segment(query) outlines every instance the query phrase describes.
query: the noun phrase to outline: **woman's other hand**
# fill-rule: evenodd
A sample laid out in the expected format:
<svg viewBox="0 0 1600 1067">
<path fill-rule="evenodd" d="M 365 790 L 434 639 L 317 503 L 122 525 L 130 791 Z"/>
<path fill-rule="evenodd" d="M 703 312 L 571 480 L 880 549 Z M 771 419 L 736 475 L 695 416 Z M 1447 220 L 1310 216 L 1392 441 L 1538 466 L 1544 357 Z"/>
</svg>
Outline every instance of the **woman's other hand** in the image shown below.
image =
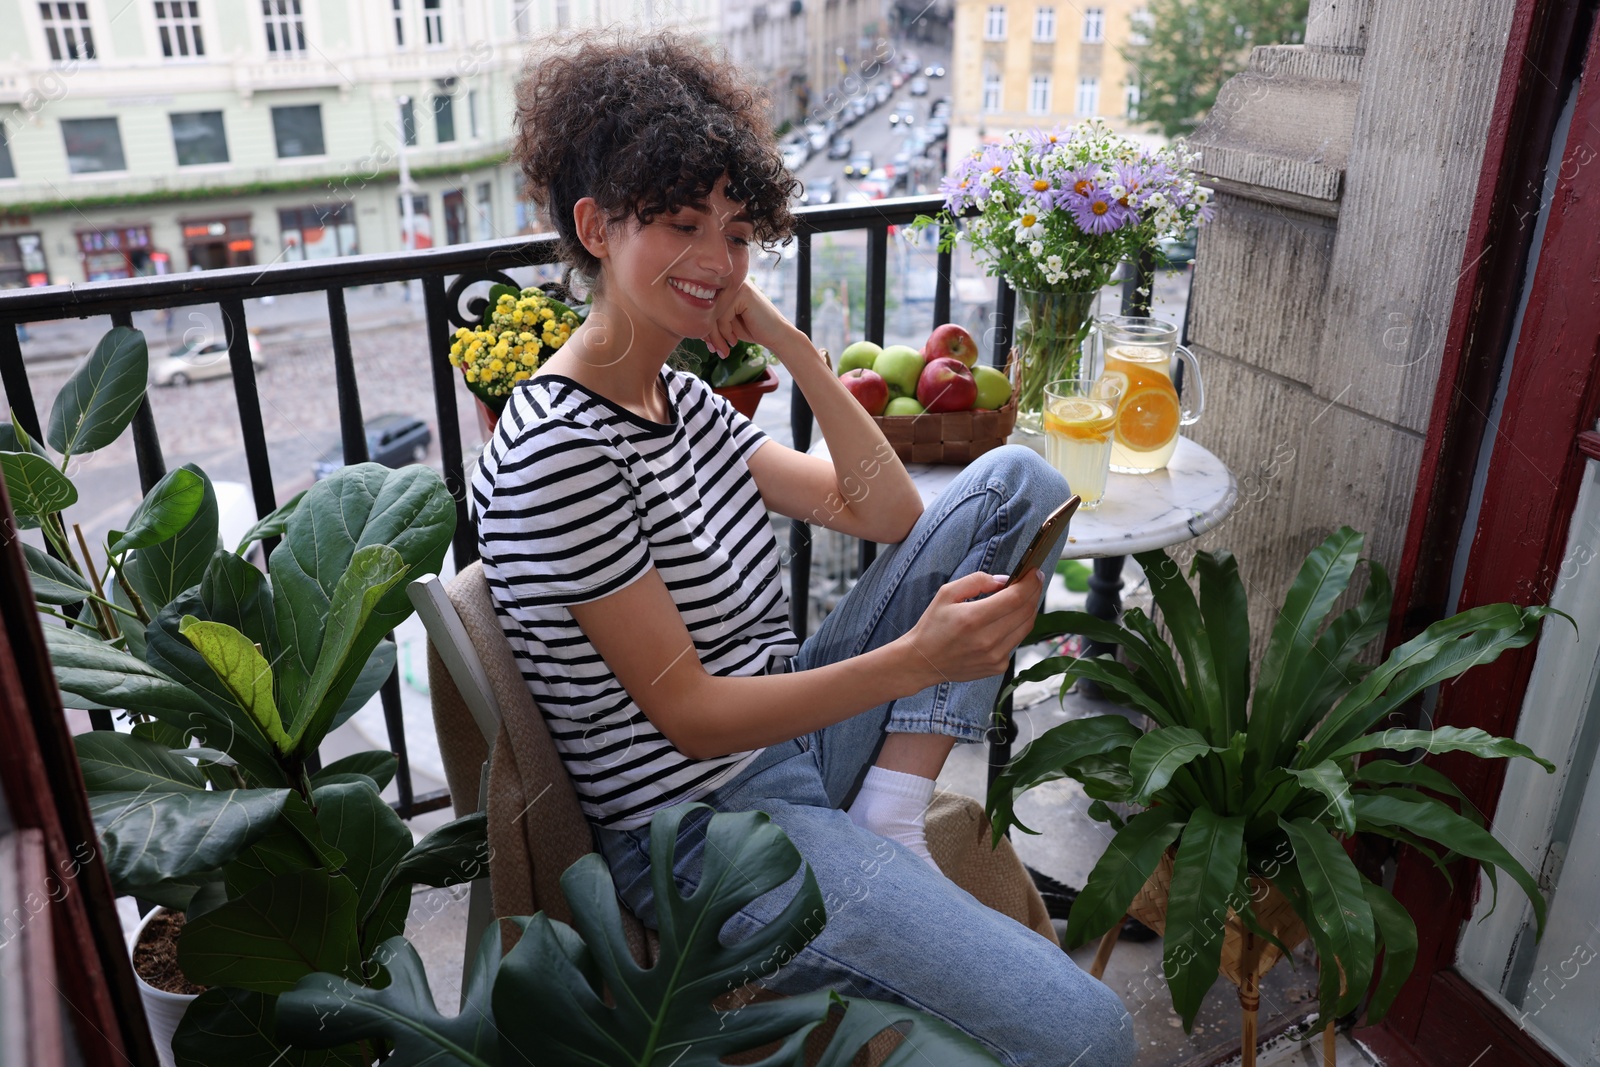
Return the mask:
<svg viewBox="0 0 1600 1067">
<path fill-rule="evenodd" d="M 724 359 L 728 355 L 733 344 L 743 341 L 753 342 L 775 353 L 781 353 L 797 332 L 796 327 L 781 313 L 764 293 L 747 276 L 740 287 L 722 296 L 716 309 L 716 326 L 703 340 Z"/>
<path fill-rule="evenodd" d="M 1003 675 L 1017 646 L 1033 628 L 1044 587 L 1040 570 L 1033 570 L 1009 588 L 1004 584 L 1008 576 L 973 572 L 941 586 L 913 628 L 901 638 L 909 642 L 924 661 L 934 685 L 941 681 L 966 681 Z"/>
</svg>

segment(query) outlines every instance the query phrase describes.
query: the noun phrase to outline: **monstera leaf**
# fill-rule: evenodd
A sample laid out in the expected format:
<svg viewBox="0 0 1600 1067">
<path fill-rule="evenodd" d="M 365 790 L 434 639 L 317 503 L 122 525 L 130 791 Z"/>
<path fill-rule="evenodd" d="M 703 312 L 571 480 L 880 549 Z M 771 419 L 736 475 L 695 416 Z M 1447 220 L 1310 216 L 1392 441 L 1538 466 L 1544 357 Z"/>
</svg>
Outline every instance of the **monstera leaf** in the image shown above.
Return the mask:
<svg viewBox="0 0 1600 1067">
<path fill-rule="evenodd" d="M 823 908 L 822 894 L 808 869 L 791 904 L 770 925 L 729 947 L 719 940 L 722 925 L 754 899 L 786 883 L 800 867 L 800 854 L 763 812 L 716 813 L 708 821 L 703 880 L 688 897 L 680 896 L 671 873 L 678 826 L 695 803 L 659 811 L 652 819 L 652 874 L 660 920 L 660 959 L 649 969 L 636 965 L 624 937 L 614 885 L 600 856 L 587 854 L 564 873 L 561 886 L 574 912 L 574 928 L 541 914 L 517 920 L 523 935 L 502 961 L 498 926 L 491 926 L 481 943 L 462 1012 L 447 1018 L 436 1009 L 415 951 L 400 937 L 383 944 L 376 957 L 387 969 L 390 981 L 378 990 L 329 974 L 309 975 L 277 1001 L 278 1033 L 303 1048 L 328 1048 L 375 1036 L 394 1042 L 392 1064 L 475 1067 L 545 1063 L 588 1063 L 650 1067 L 714 1067 L 728 1055 L 779 1043 L 763 1064 L 800 1064 L 805 1039 L 836 1004 L 847 1009 L 820 1061 L 821 1067 L 845 1067 L 872 1036 L 893 1026 L 905 1036 L 886 1062 L 889 1067 L 932 1063 L 950 1067 L 996 1063 L 979 1045 L 943 1022 L 898 1005 L 842 998 L 826 990 L 718 1012 L 711 1001 L 746 982 L 767 960 L 803 949 Z"/>
</svg>

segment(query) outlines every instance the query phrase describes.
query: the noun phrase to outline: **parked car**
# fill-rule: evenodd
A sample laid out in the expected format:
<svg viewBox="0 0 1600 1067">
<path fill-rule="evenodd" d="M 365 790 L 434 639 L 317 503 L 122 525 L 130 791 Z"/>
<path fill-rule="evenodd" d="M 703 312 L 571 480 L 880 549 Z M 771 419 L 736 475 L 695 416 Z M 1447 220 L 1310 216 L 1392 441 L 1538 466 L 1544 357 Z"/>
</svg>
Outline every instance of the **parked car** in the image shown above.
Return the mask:
<svg viewBox="0 0 1600 1067">
<path fill-rule="evenodd" d="M 156 386 L 184 386 L 193 381 L 232 376 L 226 340 L 218 338 L 188 342 L 170 350 L 169 355 L 151 363 L 149 370 L 149 381 Z M 251 362 L 257 373 L 267 368 L 261 357 L 259 341 L 254 334 L 247 333 Z"/>
<path fill-rule="evenodd" d="M 366 420 L 365 429 L 370 460 L 394 468 L 421 461 L 426 457 L 431 443 L 431 431 L 425 422 L 412 416 L 397 414 L 385 414 Z M 342 442 L 325 451 L 314 463 L 313 472 L 315 480 L 327 478 L 345 464 Z"/>
<path fill-rule="evenodd" d="M 857 188 L 873 199 L 881 199 L 891 194 L 895 182 L 886 169 L 881 167 L 872 169 L 865 177 L 857 183 Z"/>
<path fill-rule="evenodd" d="M 929 78 L 944 77 L 946 73 L 945 66 L 936 64 L 925 67 L 923 72 L 925 76 Z"/>
<path fill-rule="evenodd" d="M 846 158 L 851 154 L 853 143 L 850 137 L 842 134 L 834 137 L 828 146 L 827 157 L 831 159 L 837 159 Z"/>
<path fill-rule="evenodd" d="M 899 89 L 904 83 L 906 77 L 902 72 L 897 71 L 891 74 L 890 79 L 891 89 Z"/>
<path fill-rule="evenodd" d="M 916 56 L 908 55 L 902 61 L 897 68 L 899 73 L 909 76 L 915 74 L 919 66 Z"/>
<path fill-rule="evenodd" d="M 830 134 L 821 124 L 811 124 L 806 127 L 809 138 L 810 149 L 813 153 L 823 151 L 827 147 Z"/>
<path fill-rule="evenodd" d="M 878 82 L 873 89 L 872 94 L 878 105 L 880 105 L 888 101 L 893 92 L 893 86 L 884 82 Z"/>
<path fill-rule="evenodd" d="M 784 147 L 781 154 L 784 165 L 789 171 L 798 171 L 808 159 L 809 153 L 800 146 L 791 144 Z"/>
<path fill-rule="evenodd" d="M 853 154 L 844 167 L 844 176 L 849 177 L 859 177 L 864 176 L 874 167 L 874 156 L 872 152 L 864 150 Z"/>
<path fill-rule="evenodd" d="M 850 106 L 850 110 L 857 121 L 865 116 L 870 110 L 866 99 L 859 97 L 851 101 Z"/>
<path fill-rule="evenodd" d="M 923 96 L 927 94 L 929 90 L 929 85 L 926 77 L 919 77 L 912 79 L 908 92 L 913 96 Z"/>
<path fill-rule="evenodd" d="M 908 171 L 912 157 L 912 153 L 903 149 L 893 156 L 891 163 L 895 173 L 899 175 Z"/>
<path fill-rule="evenodd" d="M 944 119 L 934 118 L 929 121 L 922 131 L 930 142 L 935 142 L 946 137 L 948 133 L 948 128 Z"/>
<path fill-rule="evenodd" d="M 948 97 L 941 97 L 934 100 L 930 106 L 930 117 L 942 117 L 948 119 L 951 109 L 951 103 Z"/>
<path fill-rule="evenodd" d="M 896 107 L 889 117 L 891 126 L 905 125 L 909 127 L 915 123 L 915 111 L 909 103 L 902 103 Z"/>
<path fill-rule="evenodd" d="M 805 201 L 806 205 L 824 205 L 833 203 L 836 191 L 836 179 L 832 176 L 823 176 L 809 180 L 806 184 Z"/>
</svg>

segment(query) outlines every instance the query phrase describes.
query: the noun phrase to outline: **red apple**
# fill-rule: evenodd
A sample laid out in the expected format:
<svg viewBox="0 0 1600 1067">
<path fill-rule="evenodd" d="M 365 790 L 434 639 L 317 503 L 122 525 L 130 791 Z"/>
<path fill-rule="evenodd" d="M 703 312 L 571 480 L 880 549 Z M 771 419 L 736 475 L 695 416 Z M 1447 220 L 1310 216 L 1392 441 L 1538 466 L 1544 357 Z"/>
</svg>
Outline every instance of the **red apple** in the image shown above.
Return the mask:
<svg viewBox="0 0 1600 1067">
<path fill-rule="evenodd" d="M 927 364 L 940 357 L 955 358 L 969 368 L 975 365 L 979 355 L 977 345 L 970 332 L 958 324 L 949 323 L 936 327 L 924 345 L 923 356 Z"/>
<path fill-rule="evenodd" d="M 958 359 L 951 357 L 937 357 L 927 364 L 918 382 L 917 399 L 929 413 L 964 411 L 973 409 L 977 395 L 977 386 L 971 370 Z"/>
<path fill-rule="evenodd" d="M 840 379 L 870 415 L 876 416 L 881 415 L 889 400 L 889 387 L 884 378 L 873 370 L 866 368 L 855 368 L 841 375 Z"/>
</svg>

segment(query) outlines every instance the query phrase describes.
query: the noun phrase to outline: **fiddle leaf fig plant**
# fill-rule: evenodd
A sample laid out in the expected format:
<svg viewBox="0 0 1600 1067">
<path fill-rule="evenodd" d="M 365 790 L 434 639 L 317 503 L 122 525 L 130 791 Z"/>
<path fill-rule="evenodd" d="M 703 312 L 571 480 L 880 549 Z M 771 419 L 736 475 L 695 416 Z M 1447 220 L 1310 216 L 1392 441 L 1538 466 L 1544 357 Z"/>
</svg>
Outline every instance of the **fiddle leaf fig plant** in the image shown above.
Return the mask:
<svg viewBox="0 0 1600 1067">
<path fill-rule="evenodd" d="M 1034 834 L 1015 817 L 1015 797 L 1041 783 L 1070 776 L 1083 786 L 1093 815 L 1116 832 L 1072 908 L 1065 940 L 1075 946 L 1120 924 L 1132 900 L 1170 851 L 1174 857 L 1167 907 L 1163 964 L 1176 1010 L 1188 1030 L 1217 974 L 1229 912 L 1259 935 L 1249 879 L 1267 880 L 1286 896 L 1317 950 L 1321 1017 L 1335 1018 L 1357 1008 L 1367 993 L 1380 949 L 1386 960 L 1367 1007 L 1370 1022 L 1380 1021 L 1414 963 L 1418 942 L 1413 920 L 1389 892 L 1361 875 L 1340 842 L 1357 833 L 1376 833 L 1414 847 L 1449 877 L 1448 863 L 1459 856 L 1476 860 L 1497 889 L 1496 871 L 1509 875 L 1527 895 L 1542 933 L 1547 904 L 1533 876 L 1484 828 L 1483 820 L 1447 776 L 1406 756 L 1458 751 L 1482 758 L 1527 758 L 1553 772 L 1555 766 L 1518 742 L 1474 728 L 1376 729 L 1412 696 L 1536 639 L 1543 617 L 1562 613 L 1543 605 L 1487 604 L 1434 623 L 1369 669 L 1358 656 L 1387 629 L 1392 590 L 1382 566 L 1367 560 L 1367 586 L 1355 606 L 1327 619 L 1361 562 L 1362 534 L 1343 526 L 1309 554 L 1287 592 L 1252 689 L 1247 595 L 1234 558 L 1226 551 L 1197 553 L 1190 570 L 1199 593 L 1161 550 L 1137 555 L 1172 640 L 1136 607 L 1126 610 L 1121 626 L 1072 610 L 1041 614 L 1026 641 L 1041 641 L 1071 633 L 1121 646 L 1127 665 L 1112 657 L 1052 656 L 1019 673 L 1000 698 L 1019 685 L 1060 675 L 1062 694 L 1079 677 L 1150 720 L 1146 730 L 1117 713 L 1067 721 L 1036 738 L 998 776 L 987 798 L 996 842 L 1010 825 Z M 1125 821 L 1108 806 L 1112 803 L 1145 808 Z"/>
<path fill-rule="evenodd" d="M 437 1011 L 418 954 L 402 936 L 388 941 L 378 954 L 391 979 L 381 990 L 329 972 L 305 976 L 277 1002 L 278 1033 L 298 1048 L 320 1049 L 377 1037 L 393 1044 L 398 1062 L 447 1067 L 512 1067 L 537 1063 L 599 1063 L 637 1067 L 718 1067 L 728 1056 L 780 1043 L 762 1063 L 802 1065 L 805 1039 L 837 1004 L 846 1010 L 817 1067 L 846 1067 L 873 1036 L 892 1026 L 905 1035 L 884 1067 L 934 1063 L 946 1067 L 976 1067 L 996 1062 L 979 1044 L 942 1021 L 901 1005 L 840 996 L 829 989 L 722 1010 L 712 1003 L 775 960 L 787 959 L 815 938 L 825 908 L 821 892 L 808 868 L 794 899 L 772 923 L 733 945 L 721 943 L 722 925 L 755 899 L 785 884 L 801 866 L 801 857 L 782 830 L 763 812 L 722 812 L 709 818 L 703 878 L 687 897 L 680 894 L 671 874 L 679 824 L 686 813 L 706 805 L 690 803 L 658 811 L 652 818 L 652 881 L 660 914 L 660 957 L 651 968 L 637 966 L 623 934 L 615 888 L 603 858 L 592 852 L 565 870 L 560 883 L 575 916 L 572 928 L 541 913 L 512 919 L 522 931 L 516 945 L 502 957 L 500 925 L 492 923 L 480 944 L 462 1008 L 453 1018 Z"/>
<path fill-rule="evenodd" d="M 43 628 L 65 706 L 119 712 L 126 729 L 91 731 L 74 738 L 104 860 L 114 889 L 186 914 L 176 953 L 185 978 L 208 989 L 189 1006 L 174 1043 L 179 1064 L 278 1062 L 270 1025 L 278 995 L 318 969 L 338 969 L 360 983 L 377 976 L 368 961 L 377 945 L 401 932 L 414 885 L 449 886 L 484 875 L 487 848 L 482 814 L 455 820 L 418 842 L 381 794 L 397 770 L 393 753 L 362 751 L 313 772 L 312 758 L 329 732 L 366 704 L 395 669 L 395 645 L 385 636 L 413 611 L 402 586 L 408 576 L 439 570 L 455 529 L 455 505 L 439 474 L 420 465 L 394 470 L 371 462 L 343 468 L 260 520 L 235 547 L 220 544 L 216 496 L 205 472 L 192 463 L 165 473 L 97 554 L 62 512 L 78 500 L 69 460 L 116 441 L 144 398 L 148 359 L 143 335 L 120 326 L 109 332 L 61 390 L 50 416 L 47 438 L 59 460 L 14 423 L 0 423 L 0 468 L 24 528 L 39 529 L 46 547 L 24 546 L 38 610 L 56 622 Z M 327 1054 L 286 1056 L 282 1063 L 371 1063 L 380 1047 L 352 1047 Z M 281 536 L 264 573 L 244 555 L 256 541 Z"/>
</svg>

